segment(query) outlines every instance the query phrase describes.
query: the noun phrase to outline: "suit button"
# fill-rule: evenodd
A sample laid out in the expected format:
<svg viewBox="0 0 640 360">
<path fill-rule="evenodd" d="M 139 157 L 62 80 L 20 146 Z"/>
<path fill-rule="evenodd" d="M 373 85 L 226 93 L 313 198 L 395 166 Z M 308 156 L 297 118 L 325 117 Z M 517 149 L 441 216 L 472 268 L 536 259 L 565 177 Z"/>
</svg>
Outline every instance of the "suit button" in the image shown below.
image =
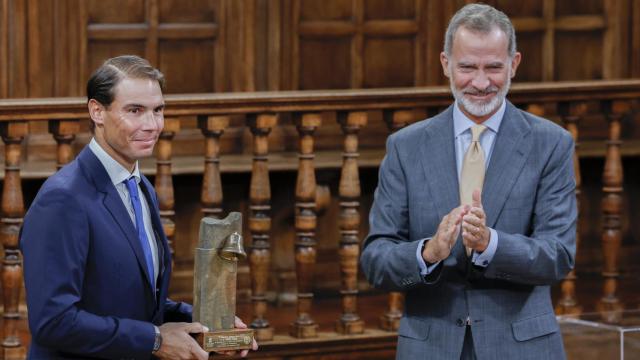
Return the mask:
<svg viewBox="0 0 640 360">
<path fill-rule="evenodd" d="M 456 325 L 461 327 L 465 325 L 465 323 L 464 319 L 460 318 L 459 317 L 456 321 Z"/>
</svg>

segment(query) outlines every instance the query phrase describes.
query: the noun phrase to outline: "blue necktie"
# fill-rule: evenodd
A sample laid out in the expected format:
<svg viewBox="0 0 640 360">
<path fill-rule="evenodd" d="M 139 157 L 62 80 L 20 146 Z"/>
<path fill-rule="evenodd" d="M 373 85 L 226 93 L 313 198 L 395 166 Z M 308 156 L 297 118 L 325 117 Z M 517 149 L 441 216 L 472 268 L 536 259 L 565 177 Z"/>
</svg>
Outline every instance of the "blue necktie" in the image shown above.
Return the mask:
<svg viewBox="0 0 640 360">
<path fill-rule="evenodd" d="M 155 291 L 155 281 L 153 260 L 150 245 L 145 230 L 140 199 L 139 197 L 136 179 L 133 176 L 126 180 L 126 184 L 130 195 L 131 202 L 133 206 L 135 215 L 136 226 L 138 233 L 138 237 L 145 257 L 147 269 L 153 290 Z"/>
</svg>

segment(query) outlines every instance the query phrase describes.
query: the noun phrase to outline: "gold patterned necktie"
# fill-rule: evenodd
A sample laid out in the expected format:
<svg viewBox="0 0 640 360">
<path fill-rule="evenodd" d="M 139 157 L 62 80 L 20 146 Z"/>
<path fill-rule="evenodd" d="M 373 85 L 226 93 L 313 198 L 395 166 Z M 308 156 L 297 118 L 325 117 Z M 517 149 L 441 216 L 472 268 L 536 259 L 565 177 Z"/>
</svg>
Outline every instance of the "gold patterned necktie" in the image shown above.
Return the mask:
<svg viewBox="0 0 640 360">
<path fill-rule="evenodd" d="M 472 194 L 475 189 L 479 189 L 482 191 L 485 173 L 485 155 L 479 141 L 481 134 L 486 130 L 486 126 L 477 124 L 471 127 L 472 139 L 463 161 L 460 179 L 460 198 L 462 206 L 466 204 L 471 205 L 472 203 Z M 467 255 L 471 255 L 471 248 L 466 248 Z"/>
</svg>

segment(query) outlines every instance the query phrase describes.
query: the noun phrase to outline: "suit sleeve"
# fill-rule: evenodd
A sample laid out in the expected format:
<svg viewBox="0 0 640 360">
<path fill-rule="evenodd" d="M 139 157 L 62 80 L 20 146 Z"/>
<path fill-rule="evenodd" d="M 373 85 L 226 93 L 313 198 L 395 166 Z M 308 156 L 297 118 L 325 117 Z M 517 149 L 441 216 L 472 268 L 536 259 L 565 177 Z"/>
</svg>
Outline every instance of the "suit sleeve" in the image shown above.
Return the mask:
<svg viewBox="0 0 640 360">
<path fill-rule="evenodd" d="M 574 265 L 576 248 L 576 231 L 577 213 L 575 193 L 575 180 L 573 168 L 573 159 L 574 143 L 569 134 L 563 131 L 543 170 L 538 186 L 533 210 L 531 235 L 511 234 L 497 230 L 499 241 L 494 257 L 483 275 L 488 278 L 502 279 L 518 283 L 534 285 L 550 285 L 564 278 Z"/>
<path fill-rule="evenodd" d="M 192 322 L 192 305 L 182 302 L 177 302 L 167 299 L 165 303 L 164 322 Z"/>
<path fill-rule="evenodd" d="M 374 201 L 369 216 L 370 233 L 365 240 L 361 260 L 363 271 L 368 280 L 375 287 L 391 291 L 404 291 L 420 284 L 436 282 L 440 277 L 442 266 L 438 266 L 425 278 L 420 275 L 420 268 L 416 255 L 417 249 L 422 239 L 409 240 L 409 224 L 408 195 L 405 174 L 395 143 L 396 138 L 393 134 L 387 141 L 387 153 L 380 166 L 379 175 L 379 182 L 374 195 Z"/>
<path fill-rule="evenodd" d="M 102 358 L 149 358 L 153 347 L 155 334 L 154 326 L 149 322 L 90 313 L 81 309 L 81 297 L 88 251 L 90 246 L 89 231 L 89 222 L 86 214 L 70 192 L 56 189 L 41 192 L 30 208 L 26 216 L 20 239 L 20 244 L 23 254 L 25 283 L 29 325 L 33 341 L 41 345 L 69 353 Z"/>
</svg>

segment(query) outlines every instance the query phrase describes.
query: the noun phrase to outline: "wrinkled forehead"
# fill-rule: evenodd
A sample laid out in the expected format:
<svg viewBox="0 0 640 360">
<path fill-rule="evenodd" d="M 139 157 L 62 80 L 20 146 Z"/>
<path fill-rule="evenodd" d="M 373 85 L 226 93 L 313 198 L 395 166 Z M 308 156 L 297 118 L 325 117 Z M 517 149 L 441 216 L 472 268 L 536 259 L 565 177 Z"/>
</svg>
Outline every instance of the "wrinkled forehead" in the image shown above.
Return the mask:
<svg viewBox="0 0 640 360">
<path fill-rule="evenodd" d="M 114 89 L 114 102 L 117 102 L 122 105 L 133 103 L 149 107 L 156 107 L 165 103 L 160 85 L 157 80 L 145 78 L 138 78 L 126 77 L 118 83 Z"/>
<path fill-rule="evenodd" d="M 460 27 L 455 33 L 452 49 L 452 56 L 458 60 L 465 58 L 483 58 L 486 60 L 493 58 L 491 61 L 499 60 L 506 61 L 508 58 L 508 39 L 505 33 L 497 27 L 493 27 L 490 32 L 481 31 Z"/>
</svg>

